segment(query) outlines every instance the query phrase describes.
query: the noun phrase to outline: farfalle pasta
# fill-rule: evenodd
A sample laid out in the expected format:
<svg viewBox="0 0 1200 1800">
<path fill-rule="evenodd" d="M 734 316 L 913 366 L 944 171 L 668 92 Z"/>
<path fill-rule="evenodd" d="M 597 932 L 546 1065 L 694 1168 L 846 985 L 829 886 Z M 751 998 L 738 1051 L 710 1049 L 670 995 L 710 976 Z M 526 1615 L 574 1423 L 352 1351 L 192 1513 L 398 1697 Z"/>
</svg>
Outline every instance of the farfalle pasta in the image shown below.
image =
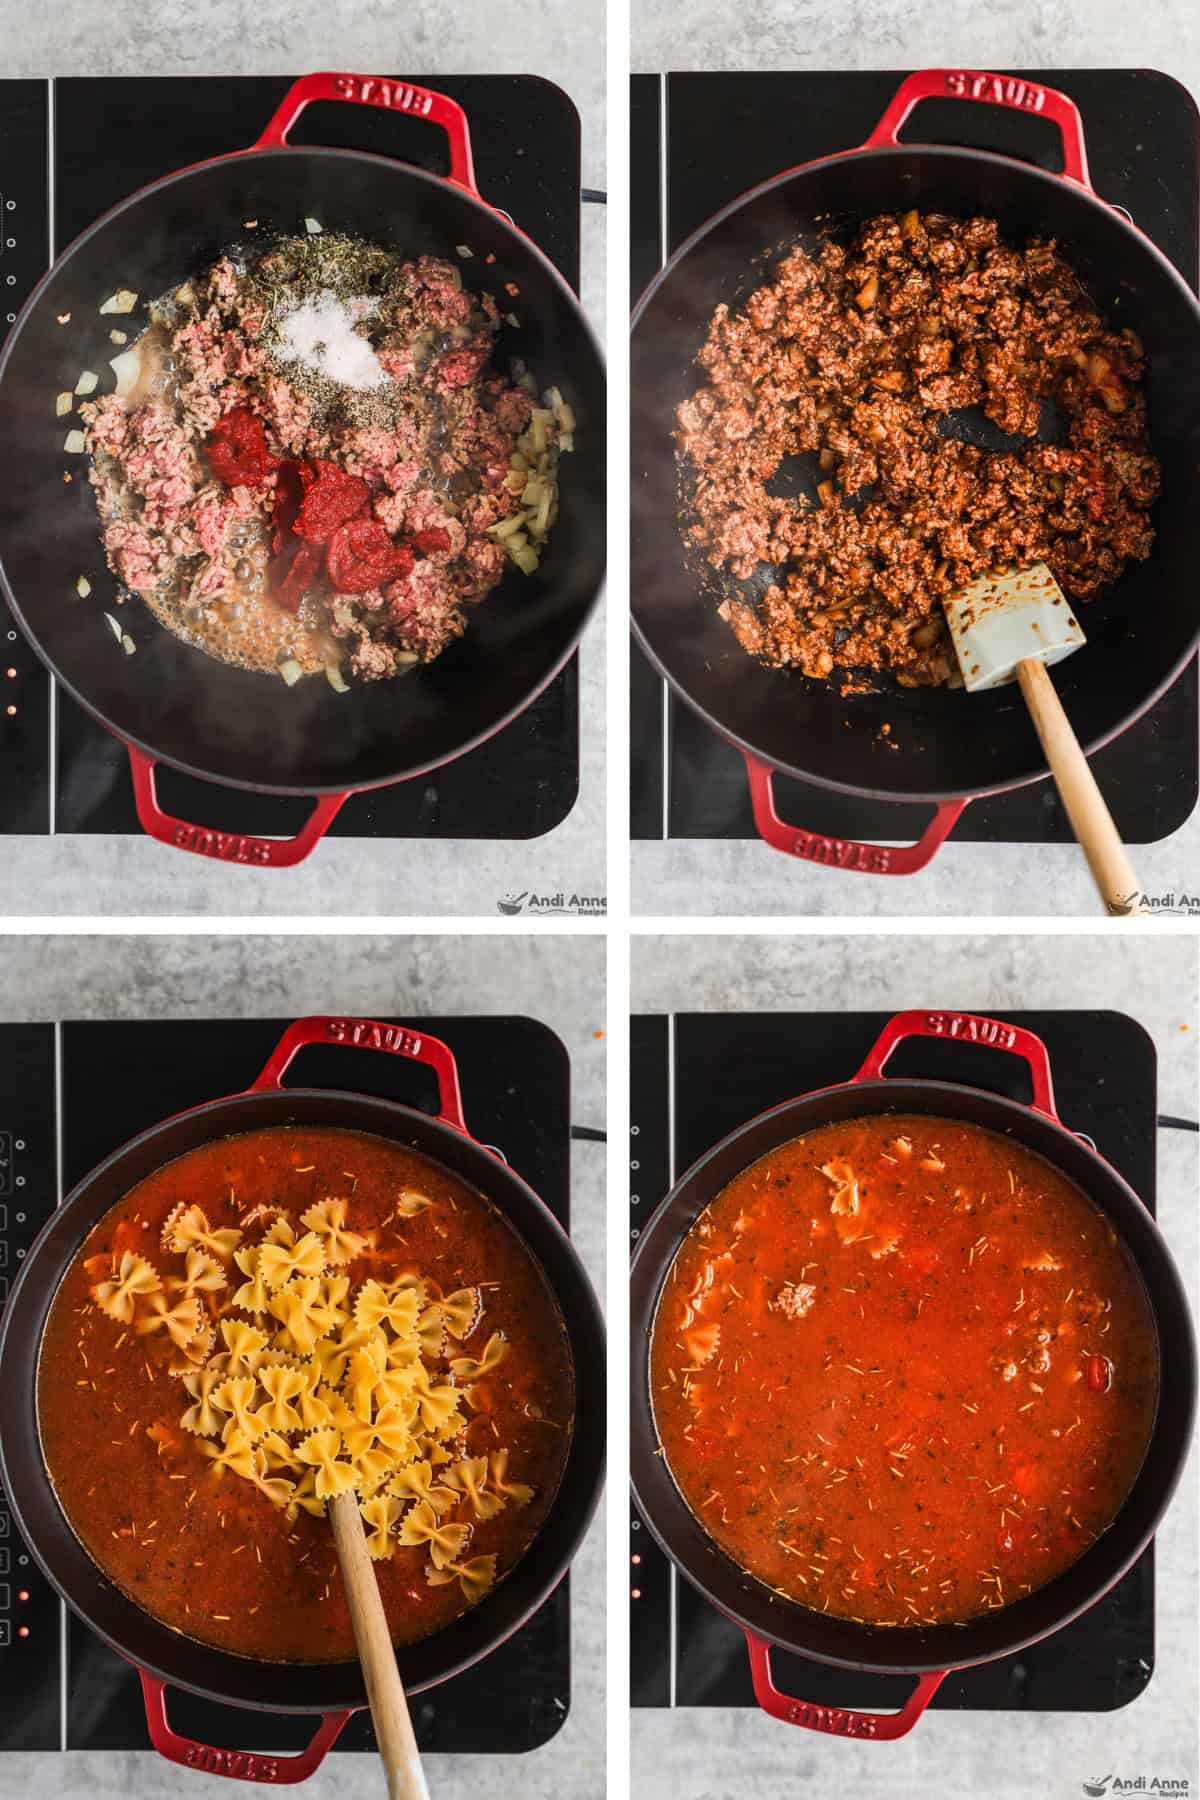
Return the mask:
<svg viewBox="0 0 1200 1800">
<path fill-rule="evenodd" d="M 46 1333 L 74 1368 L 74 1403 L 89 1406 L 96 1452 L 72 1510 L 70 1464 L 77 1430 L 53 1409 L 44 1429 L 48 1460 L 78 1533 L 112 1579 L 179 1631 L 252 1655 L 338 1660 L 354 1651 L 326 1508 L 337 1494 L 355 1495 L 396 1642 L 422 1636 L 481 1600 L 527 1546 L 552 1503 L 570 1438 L 572 1381 L 563 1325 L 538 1269 L 499 1214 L 461 1182 L 402 1146 L 330 1128 L 256 1132 L 194 1152 L 148 1179 L 92 1235 L 66 1280 Z M 92 1528 L 98 1494 L 108 1528 Z M 118 1412 L 101 1376 L 120 1394 Z"/>
</svg>

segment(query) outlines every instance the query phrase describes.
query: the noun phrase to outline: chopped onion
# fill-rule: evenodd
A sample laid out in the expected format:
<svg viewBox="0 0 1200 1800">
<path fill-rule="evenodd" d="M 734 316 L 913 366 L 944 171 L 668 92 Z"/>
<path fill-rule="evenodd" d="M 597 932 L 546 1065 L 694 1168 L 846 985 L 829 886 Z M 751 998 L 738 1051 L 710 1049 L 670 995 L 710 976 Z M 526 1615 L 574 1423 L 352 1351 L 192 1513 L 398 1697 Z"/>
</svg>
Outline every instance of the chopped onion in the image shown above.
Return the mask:
<svg viewBox="0 0 1200 1800">
<path fill-rule="evenodd" d="M 291 687 L 301 678 L 303 671 L 299 662 L 294 659 L 289 659 L 280 665 L 279 672 L 285 684 Z"/>
<path fill-rule="evenodd" d="M 77 580 L 76 584 L 76 591 L 81 598 L 85 598 L 89 596 L 91 592 L 91 584 L 86 576 L 81 575 Z"/>
<path fill-rule="evenodd" d="M 56 416 L 62 417 L 68 414 L 73 410 L 74 402 L 74 395 L 67 390 L 58 394 L 56 398 Z"/>
<path fill-rule="evenodd" d="M 519 319 L 513 312 L 508 312 L 503 315 L 505 322 L 514 329 L 519 329 L 521 323 Z"/>
<path fill-rule="evenodd" d="M 471 248 L 463 243 L 455 246 L 456 252 L 460 258 L 467 259 L 472 258 L 474 254 Z"/>
<path fill-rule="evenodd" d="M 398 666 L 410 666 L 419 662 L 419 657 L 416 653 L 405 651 L 397 651 L 395 654 L 395 661 Z"/>
<path fill-rule="evenodd" d="M 71 316 L 71 312 L 67 312 L 56 315 L 57 323 L 61 326 L 70 322 Z"/>
<path fill-rule="evenodd" d="M 337 693 L 342 694 L 350 690 L 342 675 L 340 669 L 337 665 L 326 665 L 325 672 L 329 684 Z"/>
<path fill-rule="evenodd" d="M 128 334 L 118 329 L 114 328 L 109 332 L 110 341 L 116 344 L 122 345 L 128 342 Z"/>
<path fill-rule="evenodd" d="M 132 639 L 128 634 L 123 634 L 120 641 L 123 649 L 127 655 L 131 655 L 135 653 L 136 649 L 136 645 Z"/>
<path fill-rule="evenodd" d="M 141 361 L 139 352 L 135 349 L 122 352 L 112 359 L 109 364 L 116 377 L 116 395 L 124 399 L 134 388 L 141 375 Z"/>
<path fill-rule="evenodd" d="M 94 392 L 98 385 L 99 377 L 94 371 L 86 370 L 80 374 L 75 387 L 75 394 L 79 396 L 87 396 Z"/>
<path fill-rule="evenodd" d="M 121 626 L 117 619 L 112 614 L 105 612 L 104 617 L 119 644 L 125 635 Z"/>
<path fill-rule="evenodd" d="M 191 305 L 195 298 L 195 293 L 190 283 L 185 283 L 176 290 L 175 298 L 182 305 Z"/>
<path fill-rule="evenodd" d="M 64 441 L 64 450 L 69 454 L 83 454 L 86 448 L 86 441 L 84 433 L 77 429 L 69 432 Z"/>
<path fill-rule="evenodd" d="M 306 231 L 311 235 L 317 235 L 323 233 L 323 227 L 319 221 L 312 217 L 305 217 L 305 223 Z"/>
<path fill-rule="evenodd" d="M 111 296 L 99 307 L 100 314 L 128 314 L 132 312 L 137 302 L 138 296 L 133 291 L 126 289 L 121 289 Z"/>
</svg>

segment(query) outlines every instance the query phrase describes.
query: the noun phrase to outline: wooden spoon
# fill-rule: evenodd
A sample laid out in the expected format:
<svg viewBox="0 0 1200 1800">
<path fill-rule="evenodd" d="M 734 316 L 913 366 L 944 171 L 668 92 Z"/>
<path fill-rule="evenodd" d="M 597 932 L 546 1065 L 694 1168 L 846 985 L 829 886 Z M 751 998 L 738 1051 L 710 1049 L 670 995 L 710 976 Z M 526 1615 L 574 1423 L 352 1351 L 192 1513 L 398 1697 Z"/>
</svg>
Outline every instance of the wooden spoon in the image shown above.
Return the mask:
<svg viewBox="0 0 1200 1800">
<path fill-rule="evenodd" d="M 353 1493 L 343 1493 L 330 1502 L 329 1511 L 380 1755 L 386 1772 L 389 1800 L 430 1800 L 387 1622 L 356 1499 Z"/>
<path fill-rule="evenodd" d="M 1075 835 L 1083 851 L 1108 915 L 1130 918 L 1144 911 L 1140 886 L 1127 853 L 1048 672 L 1048 667 L 1081 647 L 1086 639 L 1057 581 L 1044 562 L 1006 574 L 982 577 L 945 599 L 945 611 L 966 689 L 977 692 L 1017 679 Z"/>
</svg>

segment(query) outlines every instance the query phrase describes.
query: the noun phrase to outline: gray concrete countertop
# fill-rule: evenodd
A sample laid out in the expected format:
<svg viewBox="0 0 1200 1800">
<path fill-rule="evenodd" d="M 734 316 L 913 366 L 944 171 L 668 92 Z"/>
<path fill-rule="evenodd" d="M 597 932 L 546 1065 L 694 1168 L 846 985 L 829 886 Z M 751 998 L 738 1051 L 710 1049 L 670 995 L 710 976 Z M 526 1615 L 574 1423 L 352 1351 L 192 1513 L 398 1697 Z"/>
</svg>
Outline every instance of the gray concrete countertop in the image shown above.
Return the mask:
<svg viewBox="0 0 1200 1800">
<path fill-rule="evenodd" d="M 1084 1780 L 1114 1771 L 1128 1782 L 1141 1775 L 1187 1781 L 1195 1794 L 1198 1768 L 1195 1708 L 1197 1665 L 1197 1463 L 1194 1453 L 1182 1487 L 1157 1536 L 1157 1665 L 1148 1687 L 1135 1703 L 1112 1714 L 928 1713 L 908 1738 L 886 1745 L 829 1740 L 770 1720 L 755 1710 L 636 1711 L 631 1718 L 633 1789 L 639 1800 L 771 1800 L 800 1791 L 852 1795 L 858 1800 L 926 1800 L 926 1795 L 975 1795 L 980 1800 L 1074 1800 Z M 903 938 L 636 937 L 630 962 L 634 1011 L 888 1009 L 943 1004 L 974 1011 L 1107 1007 L 1131 1015 L 1150 1033 L 1158 1053 L 1159 1111 L 1195 1119 L 1197 1095 L 1197 953 L 1192 939 L 975 937 Z M 1198 1249 L 1196 1135 L 1163 1129 L 1158 1140 L 1158 1217 L 1195 1300 Z"/>
<path fill-rule="evenodd" d="M 1140 10 L 1117 0 L 1095 0 L 1075 8 L 1065 0 L 1017 0 L 1001 8 L 986 0 L 958 0 L 951 6 L 888 0 L 828 7 L 819 0 L 768 0 L 750 9 L 731 9 L 721 0 L 633 0 L 632 67 L 644 71 L 828 69 L 1151 67 L 1166 71 L 1200 96 L 1200 12 L 1187 0 L 1164 0 Z M 847 875 L 796 862 L 757 843 L 677 842 L 633 845 L 632 909 L 645 915 L 896 916 L 1098 915 L 1099 907 L 1081 854 L 1072 846 L 949 844 L 922 874 L 904 879 Z M 1195 813 L 1162 844 L 1133 848 L 1132 859 L 1145 893 L 1158 896 L 1200 886 L 1200 814 Z"/>
<path fill-rule="evenodd" d="M 599 939 L 464 938 L 284 937 L 246 938 L 0 938 L 0 1015 L 4 1020 L 273 1017 L 331 1011 L 382 1014 L 522 1013 L 535 1015 L 559 1035 L 572 1058 L 572 1122 L 603 1130 L 605 1043 L 594 1034 L 605 1026 L 605 949 Z M 565 1726 L 549 1744 L 525 1757 L 428 1757 L 428 1781 L 436 1800 L 600 1800 L 605 1790 L 604 1707 L 604 1536 L 602 1507 L 572 1568 L 573 1704 Z M 227 1782 L 173 1768 L 150 1751 L 126 1754 L 0 1755 L 0 1800 L 175 1800 L 219 1800 L 263 1791 L 256 1784 Z M 605 1268 L 605 1163 L 603 1143 L 577 1142 L 572 1151 L 573 1238 L 601 1295 Z M 306 1800 L 375 1800 L 383 1791 L 383 1774 L 370 1756 L 335 1754 L 302 1791 Z M 19 1704 L 12 1692 L 1 1703 Z"/>
<path fill-rule="evenodd" d="M 256 880 L 256 872 L 171 852 L 140 837 L 8 838 L 0 869 L 0 915 L 212 916 L 495 916 L 499 897 L 517 891 L 606 893 L 603 620 L 597 615 L 584 635 L 580 663 L 580 798 L 558 828 L 531 842 L 470 843 L 421 840 L 349 840 L 323 844 L 301 867 Z M 422 0 L 399 11 L 380 0 L 334 0 L 307 7 L 282 0 L 216 0 L 199 12 L 181 1 L 73 0 L 32 12 L 18 0 L 0 0 L 0 39 L 8 76 L 267 74 L 328 68 L 538 74 L 564 87 L 582 116 L 582 185 L 604 189 L 604 0 L 566 7 L 553 0 L 529 0 L 513 29 L 486 0 L 459 0 L 449 9 Z M 602 331 L 605 254 L 604 208 L 583 207 L 582 299 L 593 321 Z"/>
</svg>

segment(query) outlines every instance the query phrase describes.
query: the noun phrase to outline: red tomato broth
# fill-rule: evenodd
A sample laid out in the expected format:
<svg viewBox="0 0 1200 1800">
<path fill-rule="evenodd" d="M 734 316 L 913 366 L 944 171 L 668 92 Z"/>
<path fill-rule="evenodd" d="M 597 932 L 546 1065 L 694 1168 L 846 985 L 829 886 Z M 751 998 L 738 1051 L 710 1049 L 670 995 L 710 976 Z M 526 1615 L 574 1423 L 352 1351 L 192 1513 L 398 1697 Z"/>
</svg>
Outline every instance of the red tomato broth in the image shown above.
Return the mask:
<svg viewBox="0 0 1200 1800">
<path fill-rule="evenodd" d="M 660 1297 L 651 1337 L 650 1378 L 656 1428 L 672 1476 L 697 1519 L 734 1562 L 771 1587 L 807 1606 L 866 1623 L 894 1625 L 961 1621 L 1027 1594 L 1073 1563 L 1111 1522 L 1134 1484 L 1149 1441 L 1158 1397 L 1158 1334 L 1140 1276 L 1107 1220 L 1070 1181 L 1032 1151 L 973 1124 L 919 1115 L 887 1115 L 826 1125 L 769 1153 L 733 1180 L 702 1213 L 679 1248 Z"/>
<path fill-rule="evenodd" d="M 178 1425 L 189 1398 L 168 1364 L 180 1359 L 162 1332 L 142 1338 L 126 1333 L 90 1300 L 89 1259 L 134 1248 L 160 1268 L 183 1261 L 160 1248 L 163 1223 L 178 1204 L 201 1204 L 214 1227 L 236 1225 L 257 1204 L 282 1206 L 295 1217 L 328 1194 L 349 1197 L 348 1224 L 359 1232 L 378 1231 L 379 1252 L 342 1266 L 353 1282 L 414 1269 L 449 1291 L 468 1284 L 483 1288 L 483 1319 L 460 1353 L 477 1351 L 492 1330 L 509 1340 L 503 1362 L 474 1386 L 482 1406 L 470 1414 L 462 1456 L 508 1447 L 510 1477 L 535 1489 L 531 1503 L 473 1523 L 468 1555 L 497 1554 L 497 1580 L 510 1570 L 543 1525 L 560 1482 L 573 1426 L 574 1373 L 562 1318 L 539 1266 L 497 1209 L 463 1182 L 416 1152 L 377 1137 L 336 1127 L 285 1127 L 240 1134 L 188 1152 L 142 1181 L 94 1226 L 63 1278 L 48 1315 L 38 1366 L 37 1403 L 43 1454 L 57 1496 L 73 1529 L 106 1576 L 147 1611 L 187 1636 L 262 1660 L 325 1662 L 357 1654 L 329 1521 L 299 1510 L 292 1520 L 246 1480 L 215 1474 L 197 1439 Z M 438 1630 L 468 1608 L 458 1582 L 433 1587 L 426 1579 L 424 1546 L 398 1547 L 375 1567 L 394 1643 L 413 1642 Z M 393 1218 L 397 1194 L 404 1187 L 418 1188 L 434 1205 L 413 1217 Z"/>
</svg>

